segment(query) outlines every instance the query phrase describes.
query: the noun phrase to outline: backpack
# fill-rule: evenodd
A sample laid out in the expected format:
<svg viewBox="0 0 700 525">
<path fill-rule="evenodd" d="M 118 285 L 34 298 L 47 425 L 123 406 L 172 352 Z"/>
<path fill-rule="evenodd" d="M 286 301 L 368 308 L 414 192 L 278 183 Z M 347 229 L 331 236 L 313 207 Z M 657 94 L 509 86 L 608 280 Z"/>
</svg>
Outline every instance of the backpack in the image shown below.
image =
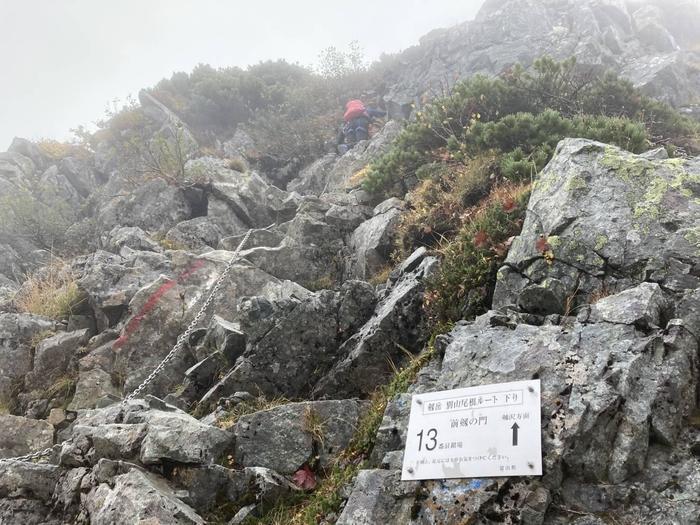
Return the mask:
<svg viewBox="0 0 700 525">
<path fill-rule="evenodd" d="M 362 101 L 358 100 L 350 100 L 346 105 L 346 110 L 344 116 L 345 123 L 352 120 L 366 115 L 366 109 Z"/>
</svg>

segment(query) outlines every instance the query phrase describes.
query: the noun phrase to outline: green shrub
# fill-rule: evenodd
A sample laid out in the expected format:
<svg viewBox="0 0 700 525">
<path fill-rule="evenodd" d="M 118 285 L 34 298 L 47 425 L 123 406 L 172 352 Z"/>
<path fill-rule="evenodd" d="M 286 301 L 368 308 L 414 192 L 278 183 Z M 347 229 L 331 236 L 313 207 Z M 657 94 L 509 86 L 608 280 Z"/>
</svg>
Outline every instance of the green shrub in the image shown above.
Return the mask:
<svg viewBox="0 0 700 525">
<path fill-rule="evenodd" d="M 690 151 L 700 134 L 700 125 L 667 105 L 642 95 L 628 82 L 611 73 L 600 75 L 588 68 L 579 68 L 573 59 L 561 62 L 544 57 L 536 62 L 530 72 L 517 65 L 498 78 L 478 76 L 457 84 L 447 96 L 435 100 L 416 113 L 416 120 L 404 129 L 387 153 L 371 164 L 364 181 L 364 189 L 374 193 L 406 192 L 421 174 L 421 166 L 434 161 L 435 151 L 447 146 L 451 159 L 464 161 L 487 150 L 495 150 L 503 155 L 501 166 L 503 173 L 514 180 L 532 176 L 548 162 L 558 141 L 565 137 L 579 136 L 614 144 L 634 152 L 640 152 L 658 143 L 679 145 Z"/>
<path fill-rule="evenodd" d="M 14 240 L 28 240 L 39 248 L 50 250 L 58 250 L 64 245 L 66 229 L 76 220 L 77 214 L 72 207 L 53 191 L 40 185 L 32 191 L 26 190 L 19 190 L 13 194 L 0 197 L 0 239 L 12 244 Z"/>
</svg>

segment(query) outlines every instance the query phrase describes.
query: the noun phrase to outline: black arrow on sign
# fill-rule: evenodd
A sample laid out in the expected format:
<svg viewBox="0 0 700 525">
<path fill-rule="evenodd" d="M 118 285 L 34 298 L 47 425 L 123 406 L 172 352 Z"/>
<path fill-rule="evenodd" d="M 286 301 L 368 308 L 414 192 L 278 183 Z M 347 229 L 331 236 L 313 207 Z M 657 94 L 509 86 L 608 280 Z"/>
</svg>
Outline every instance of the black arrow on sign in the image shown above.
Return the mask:
<svg viewBox="0 0 700 525">
<path fill-rule="evenodd" d="M 512 442 L 512 446 L 517 446 L 518 444 L 518 431 L 519 427 L 517 423 L 518 422 L 514 423 L 512 427 L 511 427 L 513 431 Z"/>
</svg>

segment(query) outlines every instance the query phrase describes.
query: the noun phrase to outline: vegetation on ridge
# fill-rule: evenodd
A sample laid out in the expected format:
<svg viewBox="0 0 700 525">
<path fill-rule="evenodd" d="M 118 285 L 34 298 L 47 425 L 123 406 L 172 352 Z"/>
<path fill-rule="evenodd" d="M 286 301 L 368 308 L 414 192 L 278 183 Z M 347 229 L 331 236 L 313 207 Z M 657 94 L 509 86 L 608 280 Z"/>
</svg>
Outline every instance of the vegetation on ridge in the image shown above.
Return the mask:
<svg viewBox="0 0 700 525">
<path fill-rule="evenodd" d="M 519 233 L 524 216 L 530 183 L 551 158 L 558 142 L 565 137 L 584 137 L 615 145 L 638 154 L 654 146 L 665 146 L 671 155 L 683 151 L 693 152 L 700 147 L 700 124 L 665 104 L 642 95 L 628 82 L 611 73 L 599 77 L 577 66 L 573 59 L 562 62 L 543 57 L 536 62 L 530 72 L 517 65 L 497 78 L 477 76 L 457 84 L 448 95 L 430 102 L 420 109 L 385 154 L 372 162 L 364 174 L 363 187 L 378 196 L 403 195 L 411 206 L 402 219 L 397 240 L 396 259 L 402 259 L 419 246 L 425 246 L 443 255 L 440 272 L 428 284 L 426 305 L 431 320 L 437 325 L 475 316 L 487 309 L 490 303 L 497 270 L 506 255 L 511 237 Z"/>
</svg>

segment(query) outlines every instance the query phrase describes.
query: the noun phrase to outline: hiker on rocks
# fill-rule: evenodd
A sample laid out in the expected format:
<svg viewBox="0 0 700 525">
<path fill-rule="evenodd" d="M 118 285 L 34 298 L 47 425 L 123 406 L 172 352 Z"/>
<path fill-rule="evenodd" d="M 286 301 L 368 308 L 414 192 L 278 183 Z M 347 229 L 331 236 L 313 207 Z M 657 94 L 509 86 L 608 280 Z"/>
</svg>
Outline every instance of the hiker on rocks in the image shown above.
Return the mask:
<svg viewBox="0 0 700 525">
<path fill-rule="evenodd" d="M 338 150 L 341 155 L 345 153 L 359 141 L 369 139 L 369 126 L 374 119 L 384 117 L 387 112 L 374 108 L 366 107 L 362 101 L 358 99 L 354 99 L 346 102 L 346 109 L 344 115 L 344 124 L 338 135 Z"/>
</svg>

